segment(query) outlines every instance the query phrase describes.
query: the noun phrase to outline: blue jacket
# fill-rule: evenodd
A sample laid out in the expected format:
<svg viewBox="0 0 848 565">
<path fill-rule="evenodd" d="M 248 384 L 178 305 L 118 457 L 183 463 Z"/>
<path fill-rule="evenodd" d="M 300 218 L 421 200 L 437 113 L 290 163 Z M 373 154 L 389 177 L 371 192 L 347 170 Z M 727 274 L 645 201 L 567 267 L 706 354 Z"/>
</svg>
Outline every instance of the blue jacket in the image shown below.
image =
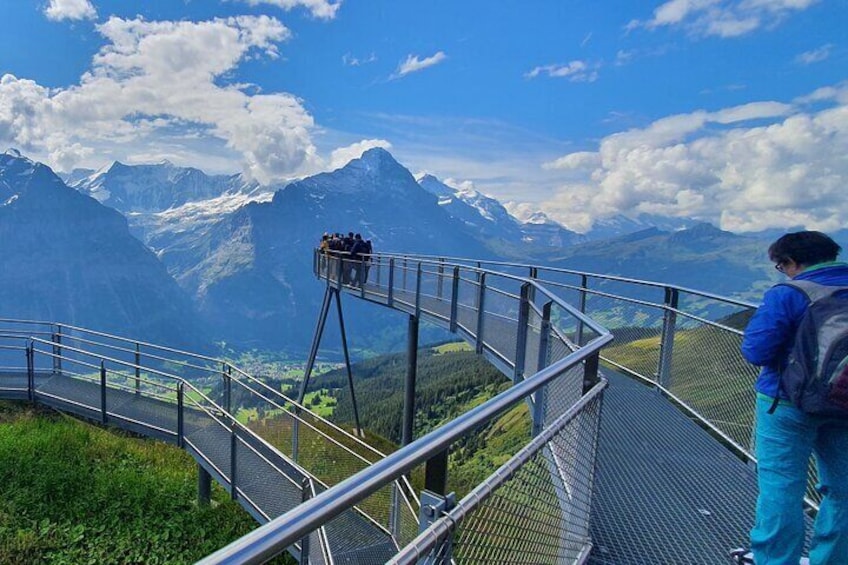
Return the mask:
<svg viewBox="0 0 848 565">
<path fill-rule="evenodd" d="M 759 306 L 746 328 L 741 348 L 743 355 L 747 361 L 762 368 L 756 384 L 756 391 L 768 396 L 786 398 L 786 395 L 779 391 L 779 371 L 786 365 L 789 352 L 793 342 L 797 328 L 808 305 L 807 297 L 800 290 L 784 285 L 776 285 L 764 293 L 763 303 Z M 794 280 L 808 280 L 830 286 L 848 286 L 848 264 L 844 263 L 831 262 L 812 266 L 796 276 Z"/>
</svg>

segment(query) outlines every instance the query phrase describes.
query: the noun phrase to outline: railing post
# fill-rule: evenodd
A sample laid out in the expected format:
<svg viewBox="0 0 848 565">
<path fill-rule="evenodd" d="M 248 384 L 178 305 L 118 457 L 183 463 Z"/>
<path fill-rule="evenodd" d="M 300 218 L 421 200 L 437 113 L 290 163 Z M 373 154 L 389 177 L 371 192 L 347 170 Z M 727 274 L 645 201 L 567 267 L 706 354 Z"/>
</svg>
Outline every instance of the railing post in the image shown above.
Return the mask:
<svg viewBox="0 0 848 565">
<path fill-rule="evenodd" d="M 549 354 L 551 323 L 550 324 L 551 315 L 552 301 L 548 301 L 543 305 L 542 312 L 542 318 L 540 326 L 540 334 L 537 367 L 537 371 L 541 370 L 549 365 Z M 547 393 L 548 386 L 545 386 L 538 390 L 532 395 L 533 400 L 532 433 L 534 437 L 542 431 L 546 411 Z"/>
<path fill-rule="evenodd" d="M 232 368 L 225 362 L 222 366 L 222 376 L 224 388 L 223 395 L 224 393 L 224 402 L 223 404 L 225 409 L 228 414 L 232 414 Z"/>
<path fill-rule="evenodd" d="M 236 485 L 237 477 L 237 429 L 238 423 L 235 418 L 231 416 L 231 427 L 230 446 L 231 450 L 230 457 L 230 475 L 231 497 L 232 501 L 237 499 L 237 489 Z"/>
<path fill-rule="evenodd" d="M 460 276 L 460 270 L 459 266 L 454 266 L 453 271 L 451 296 L 450 317 L 450 331 L 454 334 L 457 330 L 458 303 L 458 299 Z"/>
<path fill-rule="evenodd" d="M 389 258 L 389 268 L 387 288 L 387 306 L 393 306 L 394 284 L 394 258 Z"/>
<path fill-rule="evenodd" d="M 476 280 L 479 286 L 480 284 L 481 286 L 481 281 L 483 273 L 482 272 L 481 267 L 481 263 L 477 261 L 476 266 Z M 474 308 L 479 307 L 479 303 L 476 303 L 472 306 L 476 307 Z M 475 295 L 475 301 L 476 299 L 478 295 Z"/>
<path fill-rule="evenodd" d="M 417 319 L 420 314 L 420 298 L 421 294 L 422 272 L 422 266 L 419 261 L 417 264 L 416 276 L 415 299 L 415 307 L 414 314 Z"/>
<path fill-rule="evenodd" d="M 533 290 L 533 285 L 528 282 L 521 285 L 516 344 L 514 364 L 513 381 L 516 384 L 523 379 L 525 365 L 528 328 L 529 322 L 530 296 Z"/>
<path fill-rule="evenodd" d="M 443 496 L 426 490 L 421 493 L 419 517 L 419 533 L 426 531 L 434 523 L 456 506 L 456 500 L 454 492 Z M 418 560 L 418 565 L 450 565 L 452 561 L 452 548 L 455 528 L 450 530 L 441 546 L 437 546 L 427 555 Z"/>
<path fill-rule="evenodd" d="M 53 343 L 54 341 L 53 350 L 53 374 L 61 374 L 62 370 L 62 326 L 58 324 L 56 325 L 57 330 L 53 335 Z"/>
<path fill-rule="evenodd" d="M 586 290 L 588 287 L 588 279 L 587 275 L 583 274 L 581 276 L 581 287 L 579 301 L 579 310 L 582 314 L 586 314 L 586 304 L 587 294 Z M 581 318 L 577 320 L 576 343 L 580 347 L 583 342 L 584 324 Z"/>
<path fill-rule="evenodd" d="M 344 259 L 341 253 L 337 256 L 336 273 L 336 288 L 340 290 L 343 282 L 344 264 Z"/>
<path fill-rule="evenodd" d="M 106 376 L 105 361 L 101 360 L 100 372 L 101 398 L 101 423 L 106 425 L 107 421 L 107 406 L 106 383 L 107 381 Z"/>
<path fill-rule="evenodd" d="M 425 465 L 425 490 L 444 496 L 447 490 L 448 456 L 448 448 L 443 451 L 436 454 L 428 460 Z"/>
<path fill-rule="evenodd" d="M 135 367 L 135 393 L 136 395 L 140 394 L 140 363 L 141 359 L 140 350 L 140 344 L 136 342 L 135 357 L 134 355 Z"/>
<path fill-rule="evenodd" d="M 366 261 L 364 257 L 360 260 L 360 265 L 357 271 L 357 282 L 359 286 L 360 290 L 360 294 L 361 298 L 365 298 L 366 294 L 365 292 L 366 280 L 365 276 L 366 268 Z"/>
<path fill-rule="evenodd" d="M 535 281 L 538 277 L 538 268 L 532 265 L 529 269 L 529 278 Z M 535 303 L 536 291 L 535 285 L 530 290 L 530 294 L 528 298 L 531 303 Z"/>
<path fill-rule="evenodd" d="M 301 538 L 300 565 L 306 565 L 310 562 L 309 558 L 310 548 L 309 539 L 310 533 L 308 532 Z M 308 477 L 303 477 L 301 481 L 302 498 L 302 502 L 305 502 L 311 498 L 311 485 Z"/>
<path fill-rule="evenodd" d="M 26 347 L 27 371 L 27 386 L 28 398 L 30 402 L 33 402 L 35 397 L 34 372 L 34 344 L 31 340 Z"/>
<path fill-rule="evenodd" d="M 600 381 L 599 374 L 599 363 L 600 353 L 596 352 L 584 360 L 583 394 L 585 395 Z"/>
<path fill-rule="evenodd" d="M 667 389 L 671 386 L 671 374 L 674 342 L 676 327 L 676 311 L 678 307 L 679 294 L 676 288 L 665 287 L 664 314 L 657 375 L 659 385 Z"/>
<path fill-rule="evenodd" d="M 483 336 L 484 328 L 485 306 L 484 302 L 485 294 L 485 287 L 486 273 L 478 271 L 479 286 L 477 296 L 477 308 L 478 312 L 476 332 L 476 352 L 479 354 L 483 352 Z"/>
<path fill-rule="evenodd" d="M 437 273 L 437 298 L 440 299 L 443 297 L 444 268 L 444 258 L 438 258 L 439 263 Z"/>
<path fill-rule="evenodd" d="M 181 449 L 184 445 L 184 383 L 179 381 L 177 388 L 177 444 Z"/>
</svg>

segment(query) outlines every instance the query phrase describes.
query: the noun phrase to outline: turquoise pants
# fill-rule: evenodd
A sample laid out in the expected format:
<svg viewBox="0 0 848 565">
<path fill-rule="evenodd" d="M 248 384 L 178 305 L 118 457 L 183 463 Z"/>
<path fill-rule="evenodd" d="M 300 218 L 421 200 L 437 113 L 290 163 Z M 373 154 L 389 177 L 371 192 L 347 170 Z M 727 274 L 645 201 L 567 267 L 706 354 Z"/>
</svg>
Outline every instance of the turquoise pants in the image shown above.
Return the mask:
<svg viewBox="0 0 848 565">
<path fill-rule="evenodd" d="M 759 493 L 756 512 L 756 522 L 751 532 L 751 547 L 757 565 L 798 565 L 803 549 L 805 528 L 802 501 L 806 488 L 809 459 L 812 453 L 817 459 L 819 477 L 818 490 L 823 496 L 819 512 L 815 521 L 809 556 L 811 565 L 848 565 L 848 420 L 807 415 L 790 404 L 781 402 L 772 414 L 767 413 L 772 403 L 771 399 L 758 395 L 757 401 L 756 454 L 758 461 L 758 477 Z"/>
</svg>

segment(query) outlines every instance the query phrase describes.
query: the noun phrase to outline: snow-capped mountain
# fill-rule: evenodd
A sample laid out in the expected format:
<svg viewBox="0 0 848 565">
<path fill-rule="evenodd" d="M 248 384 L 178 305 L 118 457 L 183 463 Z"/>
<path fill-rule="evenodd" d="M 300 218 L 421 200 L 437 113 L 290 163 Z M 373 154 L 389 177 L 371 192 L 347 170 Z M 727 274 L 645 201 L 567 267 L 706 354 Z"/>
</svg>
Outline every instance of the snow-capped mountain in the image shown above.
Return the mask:
<svg viewBox="0 0 848 565">
<path fill-rule="evenodd" d="M 126 219 L 118 212 L 69 187 L 48 167 L 11 151 L 0 155 L 0 316 L 8 318 L 41 319 L 91 327 L 102 330 L 183 347 L 199 347 L 205 343 L 189 300 L 154 255 L 129 232 Z"/>
<path fill-rule="evenodd" d="M 213 224 L 242 206 L 253 201 L 270 201 L 277 186 L 262 186 L 254 181 L 248 181 L 241 175 L 208 175 L 198 169 L 187 167 L 179 167 L 165 161 L 159 164 L 139 165 L 128 165 L 117 162 L 103 169 L 85 174 L 77 170 L 68 175 L 70 186 L 121 212 L 127 217 L 132 233 L 161 257 L 173 248 L 189 246 Z"/>
<path fill-rule="evenodd" d="M 257 182 L 248 182 L 240 175 L 207 175 L 196 168 L 178 167 L 166 161 L 158 164 L 144 165 L 131 165 L 115 162 L 108 167 L 81 178 L 74 172 L 68 177 L 77 180 L 68 184 L 72 187 L 125 214 L 134 213 L 155 213 L 175 208 L 190 202 L 196 202 L 231 194 L 250 194 L 262 190 Z"/>
<path fill-rule="evenodd" d="M 189 245 L 167 251 L 164 256 L 181 285 L 192 294 L 203 315 L 217 327 L 220 338 L 232 343 L 244 343 L 265 347 L 305 347 L 309 341 L 321 300 L 322 286 L 315 283 L 312 273 L 312 253 L 323 232 L 358 232 L 372 241 L 376 251 L 392 251 L 451 256 L 495 257 L 474 238 L 474 231 L 445 212 L 436 197 L 421 188 L 410 173 L 383 149 L 374 148 L 340 169 L 296 181 L 275 193 L 272 202 L 253 202 L 227 215 Z M 356 315 L 362 305 L 347 303 L 354 315 L 346 316 L 347 324 L 368 328 L 361 335 L 380 335 L 384 313 L 370 309 Z"/>
<path fill-rule="evenodd" d="M 521 239 L 521 228 L 519 223 L 504 207 L 500 202 L 473 189 L 454 188 L 444 183 L 435 176 L 428 174 L 420 175 L 417 180 L 420 186 L 432 194 L 438 197 L 438 202 L 451 216 L 464 222 L 485 238 L 496 237 L 515 242 Z"/>
<path fill-rule="evenodd" d="M 533 213 L 523 222 L 511 213 L 508 208 L 497 200 L 472 189 L 453 188 L 432 175 L 424 174 L 418 178 L 419 185 L 439 198 L 439 204 L 452 216 L 464 222 L 476 232 L 479 240 L 499 253 L 516 258 L 526 258 L 527 254 L 543 256 L 555 249 L 585 241 L 585 238 L 554 221 L 540 211 Z"/>
</svg>

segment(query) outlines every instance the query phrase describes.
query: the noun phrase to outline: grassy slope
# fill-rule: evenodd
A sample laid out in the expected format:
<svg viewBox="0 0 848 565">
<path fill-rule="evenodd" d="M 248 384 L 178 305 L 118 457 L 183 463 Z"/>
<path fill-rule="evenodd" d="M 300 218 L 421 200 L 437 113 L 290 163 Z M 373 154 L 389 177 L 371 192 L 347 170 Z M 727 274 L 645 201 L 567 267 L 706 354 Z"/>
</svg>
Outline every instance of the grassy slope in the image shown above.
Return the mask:
<svg viewBox="0 0 848 565">
<path fill-rule="evenodd" d="M 207 508 L 196 506 L 196 463 L 180 449 L 160 442 L 132 437 L 22 404 L 5 402 L 0 404 L 0 563 L 16 564 L 141 563 L 191 563 L 256 528 L 256 522 L 219 488 L 213 488 L 213 504 Z"/>
</svg>

